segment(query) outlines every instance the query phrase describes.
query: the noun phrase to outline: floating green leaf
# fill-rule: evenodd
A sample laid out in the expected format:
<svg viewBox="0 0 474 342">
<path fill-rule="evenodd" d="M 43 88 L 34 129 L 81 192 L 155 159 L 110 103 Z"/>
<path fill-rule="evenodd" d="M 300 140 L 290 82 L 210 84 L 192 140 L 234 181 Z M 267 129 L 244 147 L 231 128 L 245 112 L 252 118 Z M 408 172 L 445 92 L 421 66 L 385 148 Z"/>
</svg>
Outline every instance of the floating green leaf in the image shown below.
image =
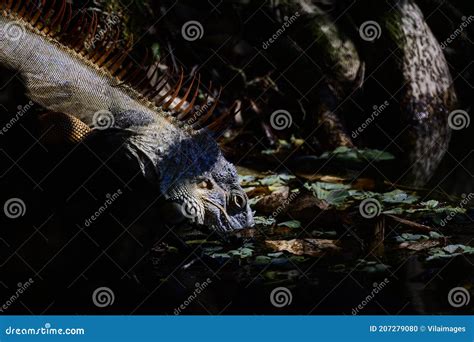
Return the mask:
<svg viewBox="0 0 474 342">
<path fill-rule="evenodd" d="M 404 203 L 411 204 L 417 201 L 418 197 L 417 196 L 408 194 L 401 190 L 397 189 L 390 192 L 384 193 L 382 195 L 382 201 L 388 203 Z"/>
<path fill-rule="evenodd" d="M 434 248 L 429 251 L 430 255 L 426 260 L 428 261 L 435 260 L 450 258 L 464 254 L 473 255 L 474 253 L 474 247 L 467 246 L 460 244 L 449 245 L 441 248 Z"/>
<path fill-rule="evenodd" d="M 273 175 L 270 175 L 263 178 L 259 180 L 260 185 L 268 186 L 273 185 L 273 186 L 278 185 L 285 185 L 290 181 L 296 178 L 295 176 L 286 174 L 277 174 Z"/>
<path fill-rule="evenodd" d="M 279 223 L 278 222 L 278 226 L 282 226 L 290 228 L 295 229 L 301 228 L 301 222 L 297 220 L 290 220 L 292 221 L 287 221 Z"/>
<path fill-rule="evenodd" d="M 271 257 L 261 255 L 256 257 L 254 262 L 257 264 L 267 264 L 271 263 L 272 259 Z"/>
<path fill-rule="evenodd" d="M 375 161 L 394 160 L 395 158 L 393 155 L 387 152 L 374 149 L 355 149 L 341 146 L 337 148 L 333 151 L 324 153 L 318 158 L 325 159 L 334 158 L 339 160 L 348 161 L 364 161 L 362 162 L 371 161 Z"/>
<path fill-rule="evenodd" d="M 276 222 L 275 218 L 268 216 L 269 217 L 261 216 L 255 216 L 254 219 L 254 221 L 256 225 L 271 226 L 275 224 Z"/>
<path fill-rule="evenodd" d="M 267 254 L 268 256 L 273 258 L 277 258 L 283 255 L 285 253 L 281 252 L 276 252 L 274 253 L 269 253 Z"/>
<path fill-rule="evenodd" d="M 231 250 L 227 253 L 230 255 L 239 257 L 243 259 L 244 258 L 251 257 L 253 254 L 253 249 L 245 247 L 241 247 L 236 250 Z"/>
<path fill-rule="evenodd" d="M 326 196 L 325 201 L 329 204 L 333 205 L 337 207 L 342 205 L 350 196 L 350 195 L 349 191 L 345 190 L 333 190 Z"/>
</svg>

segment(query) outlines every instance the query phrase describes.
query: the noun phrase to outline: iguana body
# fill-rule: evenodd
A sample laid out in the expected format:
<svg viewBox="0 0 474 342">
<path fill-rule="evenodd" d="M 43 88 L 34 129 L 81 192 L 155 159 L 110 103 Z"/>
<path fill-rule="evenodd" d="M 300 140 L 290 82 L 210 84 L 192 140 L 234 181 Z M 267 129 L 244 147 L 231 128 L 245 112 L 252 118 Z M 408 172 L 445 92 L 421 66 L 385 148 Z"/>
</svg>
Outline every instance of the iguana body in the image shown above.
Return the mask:
<svg viewBox="0 0 474 342">
<path fill-rule="evenodd" d="M 65 26 L 70 24 L 69 19 L 65 14 L 70 8 L 65 1 L 40 11 L 31 2 L 17 3 L 2 0 L 3 10 L 0 19 L 0 63 L 19 72 L 24 80 L 28 96 L 34 101 L 49 110 L 74 116 L 89 126 L 98 128 L 94 133 L 125 137 L 125 148 L 138 162 L 144 176 L 158 188 L 160 194 L 182 206 L 185 216 L 199 223 L 224 231 L 245 227 L 253 223 L 252 214 L 246 202 L 246 197 L 239 185 L 235 168 L 225 160 L 216 143 L 205 127 L 197 130 L 181 122 L 176 118 L 185 118 L 193 104 L 197 91 L 187 110 L 179 112 L 184 100 L 175 106 L 177 112 L 174 116 L 161 107 L 168 108 L 176 98 L 180 87 L 160 97 L 157 103 L 153 102 L 154 95 L 143 96 L 147 94 L 159 94 L 159 89 L 142 88 L 141 92 L 126 84 L 128 70 L 122 66 L 126 54 L 113 54 L 109 43 L 93 51 L 84 51 L 84 42 L 96 28 L 96 18 L 92 16 L 91 25 L 85 25 L 83 20 L 70 31 L 66 31 Z M 203 126 L 212 112 L 212 108 L 192 126 Z M 65 43 L 71 32 L 78 35 L 73 43 Z M 219 122 L 212 122 L 207 128 L 214 128 Z"/>
</svg>

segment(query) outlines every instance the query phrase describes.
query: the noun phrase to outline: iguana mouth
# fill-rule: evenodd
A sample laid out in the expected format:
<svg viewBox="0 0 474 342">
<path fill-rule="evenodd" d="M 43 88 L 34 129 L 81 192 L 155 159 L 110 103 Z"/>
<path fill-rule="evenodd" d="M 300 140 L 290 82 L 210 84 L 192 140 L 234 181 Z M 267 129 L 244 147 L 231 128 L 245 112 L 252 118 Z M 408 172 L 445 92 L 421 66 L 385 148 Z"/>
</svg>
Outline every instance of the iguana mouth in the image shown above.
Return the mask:
<svg viewBox="0 0 474 342">
<path fill-rule="evenodd" d="M 186 187 L 178 187 L 170 191 L 167 197 L 169 202 L 174 204 L 175 208 L 181 213 L 183 219 L 192 224 L 200 226 L 205 226 L 219 232 L 226 233 L 239 229 L 235 224 L 223 205 L 210 198 L 201 195 L 194 197 Z M 209 212 L 214 212 L 215 219 L 217 222 L 206 223 L 206 215 L 209 215 Z M 211 208 L 215 210 L 207 210 Z"/>
<path fill-rule="evenodd" d="M 203 201 L 207 203 L 212 205 L 217 208 L 225 219 L 227 223 L 227 225 L 222 225 L 222 227 L 214 230 L 221 230 L 225 232 L 228 232 L 234 230 L 231 220 L 225 209 L 222 206 L 207 198 L 203 197 Z"/>
</svg>

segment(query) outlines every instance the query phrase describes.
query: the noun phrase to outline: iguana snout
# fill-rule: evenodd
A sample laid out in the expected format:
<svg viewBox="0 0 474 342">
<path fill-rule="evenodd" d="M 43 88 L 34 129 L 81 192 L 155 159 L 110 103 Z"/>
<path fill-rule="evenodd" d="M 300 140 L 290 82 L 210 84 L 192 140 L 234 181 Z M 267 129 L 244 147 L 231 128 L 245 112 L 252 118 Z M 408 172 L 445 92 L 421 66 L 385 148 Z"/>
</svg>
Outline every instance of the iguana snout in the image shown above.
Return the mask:
<svg viewBox="0 0 474 342">
<path fill-rule="evenodd" d="M 174 203 L 182 218 L 196 224 L 206 226 L 216 231 L 224 233 L 253 226 L 254 222 L 252 212 L 248 204 L 248 198 L 238 183 L 237 177 L 228 177 L 227 182 L 222 182 L 222 179 L 215 179 L 211 173 L 190 180 L 186 180 L 173 187 L 167 195 L 168 201 Z"/>
</svg>

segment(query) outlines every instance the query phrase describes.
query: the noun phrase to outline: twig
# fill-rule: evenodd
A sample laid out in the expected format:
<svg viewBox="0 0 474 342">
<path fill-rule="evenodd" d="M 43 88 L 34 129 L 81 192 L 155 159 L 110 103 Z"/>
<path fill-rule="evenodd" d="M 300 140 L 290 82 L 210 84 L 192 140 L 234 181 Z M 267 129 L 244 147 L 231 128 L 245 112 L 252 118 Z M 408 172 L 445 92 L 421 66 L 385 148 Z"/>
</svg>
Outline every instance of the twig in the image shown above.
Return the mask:
<svg viewBox="0 0 474 342">
<path fill-rule="evenodd" d="M 430 232 L 434 230 L 431 227 L 412 221 L 405 219 L 389 214 L 383 214 L 388 217 L 400 223 L 420 231 L 426 232 Z"/>
</svg>

